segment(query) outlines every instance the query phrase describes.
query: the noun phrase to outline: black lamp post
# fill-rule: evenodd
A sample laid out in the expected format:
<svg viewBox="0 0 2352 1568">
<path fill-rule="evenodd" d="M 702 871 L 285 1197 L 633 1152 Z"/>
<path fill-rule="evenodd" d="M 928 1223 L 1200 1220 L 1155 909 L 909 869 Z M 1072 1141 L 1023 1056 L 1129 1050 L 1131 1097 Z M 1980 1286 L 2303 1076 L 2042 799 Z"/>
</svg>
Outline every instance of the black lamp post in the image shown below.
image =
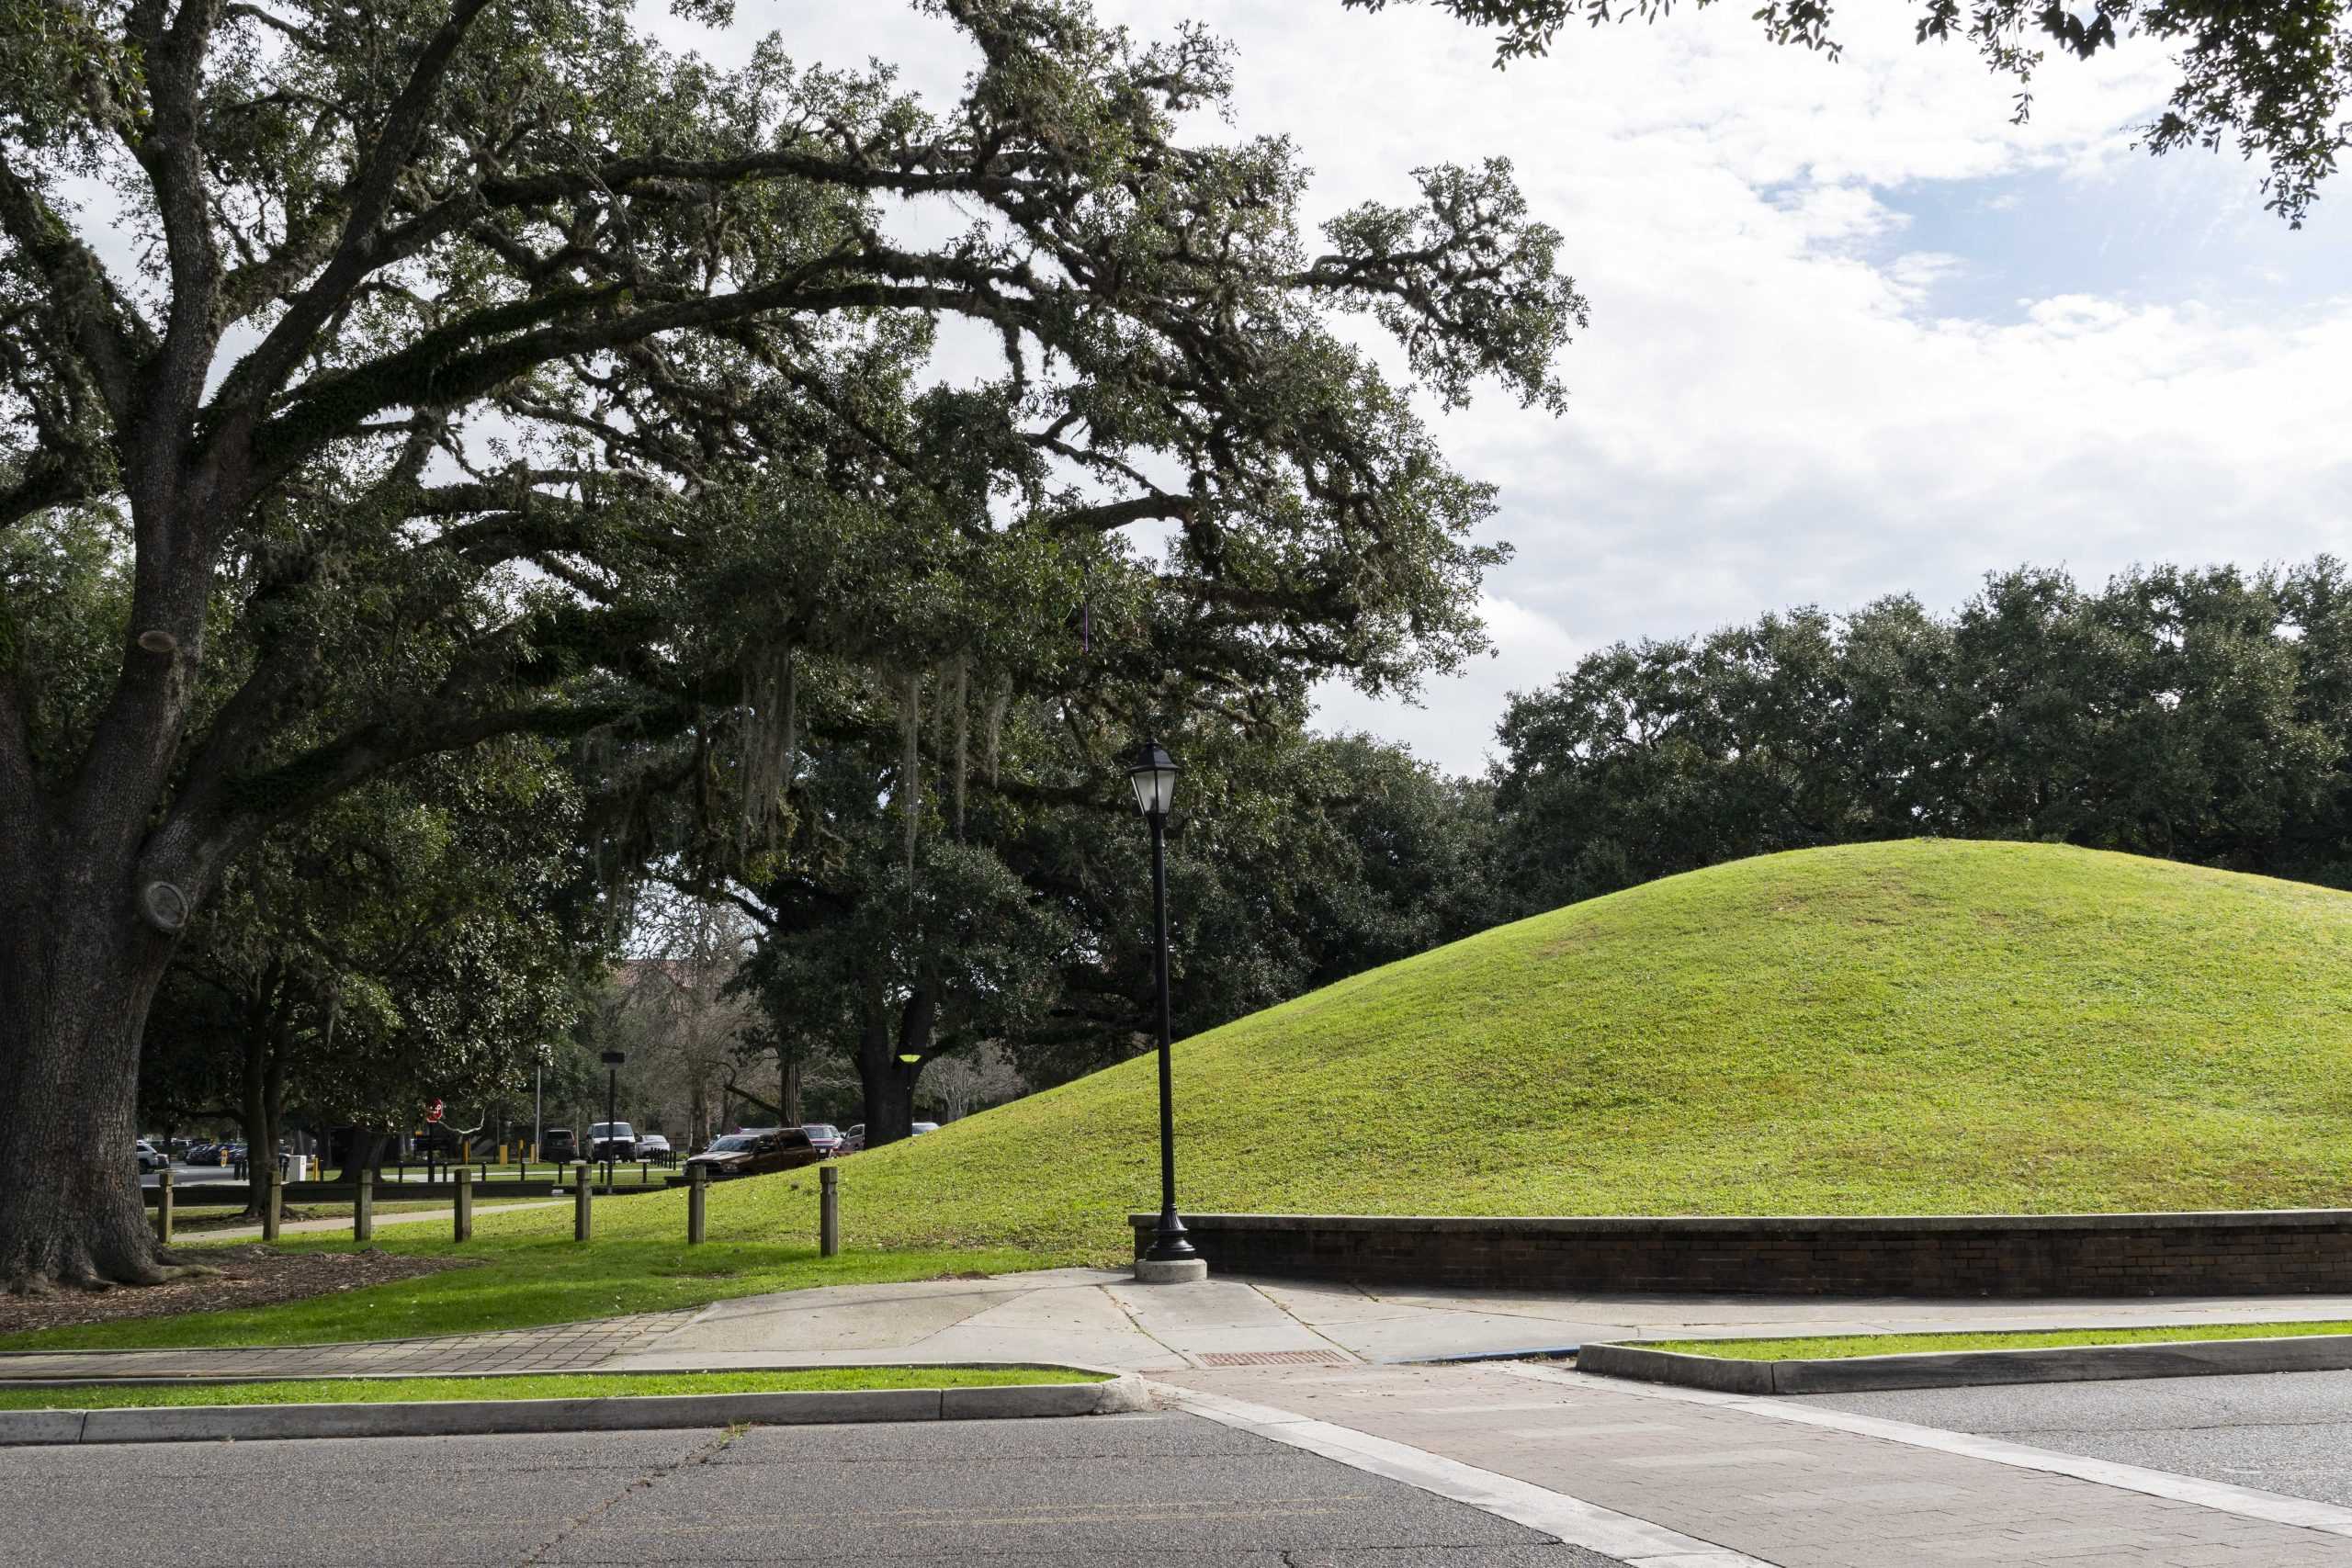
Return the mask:
<svg viewBox="0 0 2352 1568">
<path fill-rule="evenodd" d="M 608 1095 L 605 1157 L 607 1190 L 613 1187 L 614 1146 L 616 1142 L 616 1088 L 617 1067 L 626 1061 L 625 1054 L 616 1050 L 608 1050 L 601 1053 L 601 1059 L 608 1068 Z"/>
<path fill-rule="evenodd" d="M 1165 857 L 1166 826 L 1180 768 L 1157 740 L 1146 740 L 1139 748 L 1129 772 L 1137 802 L 1151 832 L 1159 1049 L 1159 1115 L 1162 1201 L 1155 1240 L 1143 1259 L 1148 1264 L 1201 1265 L 1177 1211 L 1172 1111 L 1171 1035 Z"/>
</svg>

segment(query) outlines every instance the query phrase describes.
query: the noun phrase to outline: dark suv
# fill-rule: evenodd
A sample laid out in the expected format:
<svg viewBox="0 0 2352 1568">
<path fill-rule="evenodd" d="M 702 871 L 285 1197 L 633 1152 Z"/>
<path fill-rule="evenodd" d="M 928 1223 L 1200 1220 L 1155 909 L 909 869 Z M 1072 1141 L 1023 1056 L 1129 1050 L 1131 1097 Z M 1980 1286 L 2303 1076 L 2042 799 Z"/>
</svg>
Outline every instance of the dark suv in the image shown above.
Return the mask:
<svg viewBox="0 0 2352 1568">
<path fill-rule="evenodd" d="M 544 1128 L 539 1149 L 539 1157 L 543 1160 L 557 1163 L 570 1163 L 580 1159 L 580 1153 L 572 1130 L 562 1127 Z"/>
<path fill-rule="evenodd" d="M 697 1168 L 707 1171 L 711 1179 L 782 1171 L 820 1163 L 825 1157 L 803 1129 L 797 1128 L 741 1133 L 717 1138 L 705 1151 L 684 1163 L 688 1177 Z"/>
</svg>

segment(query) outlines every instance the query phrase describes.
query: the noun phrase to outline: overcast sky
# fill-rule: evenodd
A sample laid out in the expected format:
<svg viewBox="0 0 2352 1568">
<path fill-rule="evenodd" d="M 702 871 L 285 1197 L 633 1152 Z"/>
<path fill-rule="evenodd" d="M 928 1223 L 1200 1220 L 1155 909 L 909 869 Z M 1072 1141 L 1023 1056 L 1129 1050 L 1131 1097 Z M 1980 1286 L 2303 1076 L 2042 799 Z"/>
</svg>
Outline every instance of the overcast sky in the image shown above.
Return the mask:
<svg viewBox="0 0 2352 1568">
<path fill-rule="evenodd" d="M 1315 220 L 1367 198 L 1408 199 L 1416 164 L 1510 156 L 1536 213 L 1566 234 L 1565 262 L 1592 302 L 1592 323 L 1561 361 L 1572 402 L 1564 419 L 1522 412 L 1499 394 L 1440 424 L 1457 464 L 1502 488 L 1494 532 L 1518 553 L 1487 584 L 1497 657 L 1427 692 L 1419 707 L 1329 693 L 1323 721 L 1395 738 L 1457 773 L 1482 769 L 1507 693 L 1544 683 L 1582 652 L 1618 639 L 1683 635 L 1801 603 L 1839 611 L 1906 591 L 1939 609 L 1956 605 L 1987 571 L 2032 562 L 2098 579 L 2136 562 L 2267 562 L 2351 551 L 2352 178 L 2340 184 L 2301 233 L 2262 211 L 2256 171 L 2229 156 L 2147 157 L 2130 141 L 2171 81 L 2166 59 L 2144 45 L 2093 67 L 2057 62 L 2043 71 L 2031 125 L 2008 125 L 2009 91 L 1965 48 L 1915 47 L 1905 5 L 1841 8 L 1842 62 L 1765 46 L 1740 4 L 1678 14 L 1665 26 L 1570 32 L 1555 57 L 1492 69 L 1491 39 L 1419 6 L 1364 17 L 1329 0 L 1139 0 L 1100 6 L 1147 35 L 1195 17 L 1238 47 L 1237 134 L 1288 132 L 1315 169 Z M 880 0 L 854 5 L 744 5 L 738 38 L 775 27 L 803 62 L 897 62 L 925 96 L 951 96 L 967 63 L 952 30 Z"/>
</svg>

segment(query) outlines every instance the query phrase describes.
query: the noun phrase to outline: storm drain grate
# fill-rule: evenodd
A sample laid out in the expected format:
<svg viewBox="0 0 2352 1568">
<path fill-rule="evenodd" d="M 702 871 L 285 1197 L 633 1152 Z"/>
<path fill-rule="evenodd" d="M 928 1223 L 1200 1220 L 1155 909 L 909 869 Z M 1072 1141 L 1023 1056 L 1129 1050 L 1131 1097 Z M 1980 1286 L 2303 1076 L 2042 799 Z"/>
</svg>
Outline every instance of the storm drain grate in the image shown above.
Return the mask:
<svg viewBox="0 0 2352 1568">
<path fill-rule="evenodd" d="M 1316 1349 L 1242 1352 L 1221 1352 L 1201 1353 L 1197 1359 L 1205 1367 L 1223 1367 L 1263 1365 L 1350 1365 L 1352 1359 L 1341 1352 Z"/>
</svg>

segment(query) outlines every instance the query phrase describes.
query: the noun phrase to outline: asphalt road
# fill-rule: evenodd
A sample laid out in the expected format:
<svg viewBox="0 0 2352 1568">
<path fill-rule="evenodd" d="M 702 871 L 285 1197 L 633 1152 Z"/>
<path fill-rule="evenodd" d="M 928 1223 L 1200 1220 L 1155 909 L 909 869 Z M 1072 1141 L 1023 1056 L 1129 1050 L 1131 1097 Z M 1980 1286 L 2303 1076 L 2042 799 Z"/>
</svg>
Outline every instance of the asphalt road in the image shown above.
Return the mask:
<svg viewBox="0 0 2352 1568">
<path fill-rule="evenodd" d="M 1024 1568 L 1611 1568 L 1613 1561 L 1448 1500 L 1186 1415 L 1158 1414 L 1080 1419 L 790 1427 L 595 1435 L 0 1449 L 0 1496 L 13 1497 L 10 1560 L 55 1566 L 169 1562 L 175 1568 L 244 1568 L 260 1562 L 328 1565 L 777 1563 L 1015 1564 Z"/>
<path fill-rule="evenodd" d="M 1810 1396 L 1791 1400 L 1953 1430 L 2003 1438 L 2043 1448 L 2352 1506 L 2352 1371 L 2237 1375 Z"/>
</svg>

